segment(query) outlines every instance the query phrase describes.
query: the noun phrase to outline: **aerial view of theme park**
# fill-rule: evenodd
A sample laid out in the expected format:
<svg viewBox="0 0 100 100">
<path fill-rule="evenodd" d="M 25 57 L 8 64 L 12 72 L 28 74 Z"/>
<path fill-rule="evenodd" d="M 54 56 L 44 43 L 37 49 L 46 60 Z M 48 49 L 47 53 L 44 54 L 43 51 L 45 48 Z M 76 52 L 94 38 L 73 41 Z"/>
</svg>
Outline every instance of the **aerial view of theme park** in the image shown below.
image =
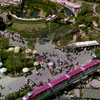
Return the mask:
<svg viewBox="0 0 100 100">
<path fill-rule="evenodd" d="M 100 100 L 100 0 L 0 0 L 0 100 Z"/>
</svg>

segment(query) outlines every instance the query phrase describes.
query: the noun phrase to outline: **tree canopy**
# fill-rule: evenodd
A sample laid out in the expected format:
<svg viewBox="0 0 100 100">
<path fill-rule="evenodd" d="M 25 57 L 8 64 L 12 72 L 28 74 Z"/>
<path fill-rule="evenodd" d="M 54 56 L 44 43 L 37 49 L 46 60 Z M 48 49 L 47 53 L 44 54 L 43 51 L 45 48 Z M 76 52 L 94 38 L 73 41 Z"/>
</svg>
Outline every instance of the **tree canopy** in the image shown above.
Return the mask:
<svg viewBox="0 0 100 100">
<path fill-rule="evenodd" d="M 7 38 L 1 38 L 0 41 L 0 49 L 7 49 L 9 46 L 9 39 Z"/>
<path fill-rule="evenodd" d="M 0 30 L 2 30 L 3 31 L 6 27 L 5 23 L 4 23 L 2 18 L 0 16 Z"/>
<path fill-rule="evenodd" d="M 85 0 L 83 1 L 93 2 L 100 3 L 100 0 Z"/>
<path fill-rule="evenodd" d="M 14 55 L 10 55 L 7 59 L 6 62 L 6 66 L 8 71 L 11 73 L 15 74 L 21 71 L 23 66 L 22 67 L 22 62 L 16 57 Z"/>
<path fill-rule="evenodd" d="M 100 60 L 100 48 L 96 48 L 94 52 L 96 56 L 97 57 L 95 58 Z"/>
<path fill-rule="evenodd" d="M 27 42 L 27 46 L 32 49 L 34 49 L 35 44 L 34 40 L 28 40 Z"/>
</svg>

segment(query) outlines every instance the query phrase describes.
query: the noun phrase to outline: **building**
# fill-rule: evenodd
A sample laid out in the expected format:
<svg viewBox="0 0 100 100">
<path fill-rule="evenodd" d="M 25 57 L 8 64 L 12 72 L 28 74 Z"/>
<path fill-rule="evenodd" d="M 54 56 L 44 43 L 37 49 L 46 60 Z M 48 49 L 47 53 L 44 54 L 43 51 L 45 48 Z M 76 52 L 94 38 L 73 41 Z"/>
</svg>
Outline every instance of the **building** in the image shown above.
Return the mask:
<svg viewBox="0 0 100 100">
<path fill-rule="evenodd" d="M 95 46 L 99 46 L 99 44 L 95 39 L 94 41 L 90 41 L 78 42 L 72 43 L 67 46 L 72 46 L 76 48 L 83 47 L 88 47 Z"/>
<path fill-rule="evenodd" d="M 83 100 L 100 100 L 100 89 L 84 89 L 82 90 L 83 92 Z"/>
<path fill-rule="evenodd" d="M 10 4 L 16 5 L 21 4 L 22 0 L 0 0 L 1 6 L 3 6 L 12 5 Z"/>
</svg>

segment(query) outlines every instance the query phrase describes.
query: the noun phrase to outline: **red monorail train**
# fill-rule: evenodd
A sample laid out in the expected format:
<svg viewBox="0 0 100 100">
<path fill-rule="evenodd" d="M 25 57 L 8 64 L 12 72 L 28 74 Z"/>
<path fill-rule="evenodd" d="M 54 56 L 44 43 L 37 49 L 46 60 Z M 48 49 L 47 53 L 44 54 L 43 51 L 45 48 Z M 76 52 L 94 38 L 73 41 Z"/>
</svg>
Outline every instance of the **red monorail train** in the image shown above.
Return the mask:
<svg viewBox="0 0 100 100">
<path fill-rule="evenodd" d="M 29 100 L 34 98 L 38 95 L 46 91 L 47 90 L 51 89 L 52 88 L 53 88 L 60 83 L 64 82 L 66 80 L 70 79 L 74 76 L 75 76 L 80 73 L 84 72 L 89 69 L 97 66 L 100 65 L 100 60 L 94 60 L 96 61 L 91 61 L 91 62 L 85 65 L 78 68 L 77 69 L 70 72 L 52 81 L 40 87 L 39 88 L 32 91 L 32 95 L 30 96 L 25 95 L 23 98 L 23 100 Z"/>
</svg>

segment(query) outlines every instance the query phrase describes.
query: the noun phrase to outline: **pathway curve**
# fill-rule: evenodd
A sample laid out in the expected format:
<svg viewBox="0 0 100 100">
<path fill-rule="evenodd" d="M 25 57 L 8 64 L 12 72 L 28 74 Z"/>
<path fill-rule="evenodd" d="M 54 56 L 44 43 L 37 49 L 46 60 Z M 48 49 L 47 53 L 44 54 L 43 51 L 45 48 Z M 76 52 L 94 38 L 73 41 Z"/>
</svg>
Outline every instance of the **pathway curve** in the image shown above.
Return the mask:
<svg viewBox="0 0 100 100">
<path fill-rule="evenodd" d="M 66 7 L 72 11 L 75 16 L 77 16 L 77 12 L 75 10 L 76 8 L 80 8 L 82 4 L 80 3 L 76 3 L 70 2 L 66 0 L 52 0 L 50 1 L 56 2 Z"/>
<path fill-rule="evenodd" d="M 94 2 L 93 6 L 93 10 L 94 14 L 92 15 L 96 16 L 99 16 L 97 12 L 96 11 L 96 6 L 97 6 Z"/>
</svg>

